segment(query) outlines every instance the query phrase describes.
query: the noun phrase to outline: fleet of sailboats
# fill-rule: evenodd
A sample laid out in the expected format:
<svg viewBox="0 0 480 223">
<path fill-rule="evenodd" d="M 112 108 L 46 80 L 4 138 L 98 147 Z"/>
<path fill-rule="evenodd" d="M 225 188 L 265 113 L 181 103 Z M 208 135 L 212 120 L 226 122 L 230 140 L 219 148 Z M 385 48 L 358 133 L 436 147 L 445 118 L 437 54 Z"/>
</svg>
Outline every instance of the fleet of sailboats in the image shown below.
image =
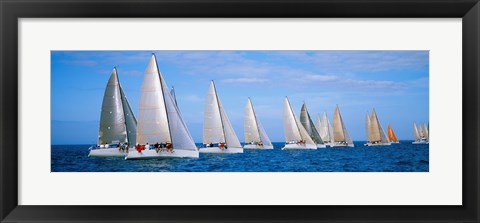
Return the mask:
<svg viewBox="0 0 480 223">
<path fill-rule="evenodd" d="M 296 117 L 292 109 L 289 101 L 286 96 L 284 100 L 283 115 L 283 121 L 286 143 L 282 150 L 287 149 L 317 149 L 317 145 L 312 139 L 304 127 Z"/>
<path fill-rule="evenodd" d="M 243 153 L 243 149 L 224 109 L 218 96 L 215 86 L 214 81 L 211 81 L 207 96 L 205 103 L 204 120 L 203 143 L 206 147 L 200 149 L 200 153 Z"/>
<path fill-rule="evenodd" d="M 142 159 L 180 157 L 198 158 L 200 153 L 243 153 L 243 149 L 273 149 L 274 147 L 256 113 L 250 98 L 248 98 L 244 114 L 244 131 L 245 143 L 243 147 L 237 136 L 217 94 L 214 81 L 211 81 L 206 98 L 204 111 L 203 148 L 198 149 L 189 131 L 178 106 L 174 87 L 169 89 L 158 67 L 156 56 L 152 54 L 145 72 L 143 82 L 140 91 L 138 122 L 133 113 L 118 77 L 117 68 L 113 69 L 104 92 L 97 145 L 89 148 L 89 157 L 125 157 L 125 159 Z M 354 147 L 353 142 L 346 128 L 337 104 L 334 113 L 332 127 L 325 111 L 322 116 L 318 115 L 314 123 L 304 102 L 301 108 L 300 113 L 300 119 L 296 118 L 288 97 L 285 97 L 283 105 L 283 125 L 285 137 L 285 146 L 281 149 L 305 149 L 314 150 L 318 148 L 333 147 Z M 390 124 L 388 124 L 388 138 L 381 126 L 374 108 L 370 116 L 367 111 L 365 118 L 365 127 L 367 139 L 365 146 L 386 146 L 399 142 Z M 413 144 L 429 144 L 429 132 L 427 124 L 419 125 L 413 124 L 414 140 Z"/>
<path fill-rule="evenodd" d="M 254 109 L 249 97 L 247 103 L 245 110 L 244 130 L 245 144 L 244 149 L 273 149 L 273 146 L 260 121 L 257 116 Z"/>
<path fill-rule="evenodd" d="M 419 126 L 418 129 L 416 123 L 413 123 L 414 141 L 412 144 L 429 144 L 428 131 L 426 124 L 422 125 Z"/>
<path fill-rule="evenodd" d="M 128 147 L 136 144 L 137 121 L 131 109 L 126 96 L 120 84 L 116 68 L 114 68 L 107 83 L 107 84 L 104 94 L 101 112 L 100 123 L 98 138 L 98 142 L 96 147 L 91 147 L 88 156 L 95 157 L 125 156 Z"/>
<path fill-rule="evenodd" d="M 381 125 L 378 120 L 376 113 L 374 108 L 370 117 L 369 116 L 368 112 L 367 111 L 366 118 L 366 128 L 367 142 L 364 146 L 387 146 L 391 145 L 390 141 L 389 140 L 386 136 Z"/>
<path fill-rule="evenodd" d="M 309 114 L 305 103 L 303 103 L 300 114 L 300 120 L 303 126 L 304 127 L 311 138 L 316 144 L 317 148 L 326 148 L 326 146 L 320 135 Z"/>
</svg>

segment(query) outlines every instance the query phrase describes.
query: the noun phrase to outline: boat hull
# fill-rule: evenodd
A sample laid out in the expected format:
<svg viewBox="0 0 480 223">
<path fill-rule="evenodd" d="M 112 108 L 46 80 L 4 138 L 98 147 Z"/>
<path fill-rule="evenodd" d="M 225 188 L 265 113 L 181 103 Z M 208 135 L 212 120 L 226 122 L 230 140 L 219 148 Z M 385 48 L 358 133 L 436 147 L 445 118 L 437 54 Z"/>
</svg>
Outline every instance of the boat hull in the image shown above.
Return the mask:
<svg viewBox="0 0 480 223">
<path fill-rule="evenodd" d="M 126 160 L 145 159 L 153 159 L 172 158 L 199 158 L 199 152 L 197 151 L 187 150 L 183 150 L 177 149 L 172 152 L 168 151 L 159 151 L 158 154 L 155 150 L 151 149 L 152 150 L 141 150 L 143 151 L 139 152 L 136 150 L 130 150 L 126 156 L 125 157 Z"/>
<path fill-rule="evenodd" d="M 324 144 L 316 144 L 316 147 L 319 148 L 326 148 L 326 145 Z"/>
<path fill-rule="evenodd" d="M 391 144 L 400 144 L 400 142 L 391 142 Z"/>
<path fill-rule="evenodd" d="M 309 149 L 313 150 L 317 149 L 317 145 L 313 144 L 300 144 L 296 143 L 298 144 L 286 144 L 282 149 L 282 150 L 286 150 L 303 149 Z"/>
<path fill-rule="evenodd" d="M 354 147 L 354 144 L 337 143 L 334 143 L 330 146 L 333 147 L 340 147 L 338 148 L 345 147 Z"/>
<path fill-rule="evenodd" d="M 246 145 L 242 148 L 247 149 L 273 149 L 273 146 L 267 146 L 263 145 L 265 146 L 253 145 Z"/>
<path fill-rule="evenodd" d="M 334 143 L 324 143 L 325 146 L 329 147 L 333 147 Z"/>
<path fill-rule="evenodd" d="M 123 157 L 126 155 L 126 151 L 119 150 L 119 148 L 101 148 L 99 149 L 91 149 L 89 152 L 88 157 Z"/>
<path fill-rule="evenodd" d="M 416 142 L 412 142 L 412 144 L 429 144 L 429 142 L 425 141 L 414 141 Z"/>
<path fill-rule="evenodd" d="M 243 148 L 228 147 L 227 149 L 221 149 L 217 147 L 209 147 L 205 148 L 201 148 L 199 149 L 199 153 L 211 153 L 226 154 L 243 153 Z"/>
<path fill-rule="evenodd" d="M 389 143 L 374 143 L 376 144 L 368 143 L 364 144 L 364 146 L 370 146 L 368 147 L 375 146 L 390 146 L 391 144 L 391 142 L 387 142 Z"/>
</svg>

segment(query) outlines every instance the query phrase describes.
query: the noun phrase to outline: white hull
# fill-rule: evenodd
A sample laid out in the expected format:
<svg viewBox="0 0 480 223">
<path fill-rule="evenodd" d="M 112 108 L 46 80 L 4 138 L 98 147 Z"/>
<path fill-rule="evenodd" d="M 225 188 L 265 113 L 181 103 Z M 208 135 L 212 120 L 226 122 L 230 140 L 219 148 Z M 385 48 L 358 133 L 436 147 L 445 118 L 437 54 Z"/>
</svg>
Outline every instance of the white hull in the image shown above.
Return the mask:
<svg viewBox="0 0 480 223">
<path fill-rule="evenodd" d="M 391 142 L 391 144 L 400 144 L 400 142 Z"/>
<path fill-rule="evenodd" d="M 330 143 L 324 143 L 325 146 L 329 147 L 333 147 L 334 143 L 328 142 Z"/>
<path fill-rule="evenodd" d="M 412 142 L 412 144 L 429 144 L 429 142 L 427 141 L 414 141 L 416 142 Z"/>
<path fill-rule="evenodd" d="M 326 148 L 326 144 L 316 144 L 316 147 L 319 148 Z"/>
<path fill-rule="evenodd" d="M 330 147 L 354 147 L 354 146 L 353 142 L 352 144 L 339 143 L 335 143 Z"/>
<path fill-rule="evenodd" d="M 221 149 L 217 147 L 208 147 L 206 148 L 200 148 L 199 151 L 201 153 L 213 153 L 226 154 L 243 153 L 243 148 L 235 148 L 229 147 L 226 149 Z"/>
<path fill-rule="evenodd" d="M 368 143 L 364 144 L 364 146 L 370 146 L 368 147 L 375 146 L 390 146 L 391 144 L 391 142 L 387 142 L 389 143 L 374 143 L 376 144 Z"/>
<path fill-rule="evenodd" d="M 317 149 L 317 145 L 313 144 L 300 144 L 296 143 L 298 144 L 286 144 L 282 149 L 282 150 L 295 149 L 313 149 L 311 150 Z"/>
<path fill-rule="evenodd" d="M 126 152 L 121 150 L 118 149 L 120 148 L 106 148 L 108 149 L 102 148 L 98 148 L 100 149 L 91 149 L 89 152 L 88 157 L 124 157 L 126 154 Z"/>
<path fill-rule="evenodd" d="M 253 145 L 246 145 L 242 148 L 247 149 L 273 149 L 273 146 L 267 146 L 263 145 L 265 146 Z"/>
<path fill-rule="evenodd" d="M 173 152 L 167 151 L 160 151 L 157 153 L 154 149 L 148 150 L 143 150 L 140 152 L 134 149 L 131 149 L 125 157 L 126 160 L 141 159 L 152 159 L 173 158 L 199 158 L 199 153 L 198 151 L 174 149 Z"/>
</svg>

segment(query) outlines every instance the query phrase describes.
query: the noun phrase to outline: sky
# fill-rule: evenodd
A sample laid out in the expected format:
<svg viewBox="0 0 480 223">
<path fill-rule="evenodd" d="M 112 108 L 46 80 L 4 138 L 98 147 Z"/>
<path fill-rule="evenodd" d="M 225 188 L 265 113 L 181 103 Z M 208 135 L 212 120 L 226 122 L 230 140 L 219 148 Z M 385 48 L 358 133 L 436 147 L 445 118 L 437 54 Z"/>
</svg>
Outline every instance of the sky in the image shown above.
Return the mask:
<svg viewBox="0 0 480 223">
<path fill-rule="evenodd" d="M 334 109 L 337 104 L 348 132 L 354 141 L 366 141 L 365 114 L 375 108 L 380 123 L 385 131 L 389 122 L 399 140 L 413 140 L 413 123 L 428 123 L 429 111 L 429 51 L 423 51 L 51 51 L 51 133 L 52 144 L 96 144 L 99 128 L 100 112 L 106 84 L 111 74 L 113 67 L 117 67 L 119 79 L 134 113 L 138 114 L 138 106 L 143 75 L 152 53 L 156 54 L 159 69 L 169 87 L 174 86 L 178 104 L 189 131 L 196 142 L 202 143 L 204 102 L 210 81 L 214 80 L 219 98 L 240 141 L 244 142 L 244 112 L 248 97 L 250 97 L 256 113 L 272 142 L 285 142 L 282 119 L 284 99 L 287 95 L 298 119 L 301 106 L 304 101 L 313 120 L 325 111 L 332 123 Z"/>
</svg>

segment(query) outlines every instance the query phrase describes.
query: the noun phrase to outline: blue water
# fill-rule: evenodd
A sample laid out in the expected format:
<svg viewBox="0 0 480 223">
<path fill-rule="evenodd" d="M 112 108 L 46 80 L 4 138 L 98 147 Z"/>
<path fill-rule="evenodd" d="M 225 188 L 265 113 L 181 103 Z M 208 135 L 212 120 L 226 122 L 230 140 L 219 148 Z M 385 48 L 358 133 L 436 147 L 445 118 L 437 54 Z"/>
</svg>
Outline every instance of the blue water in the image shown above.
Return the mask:
<svg viewBox="0 0 480 223">
<path fill-rule="evenodd" d="M 51 145 L 51 172 L 58 172 L 429 172 L 429 145 L 414 145 L 409 141 L 401 141 L 401 143 L 383 147 L 363 147 L 364 142 L 357 141 L 354 148 L 330 148 L 314 150 L 281 150 L 285 143 L 274 143 L 274 150 L 244 150 L 244 154 L 200 154 L 200 158 L 196 159 L 188 158 L 180 158 L 141 160 L 125 160 L 121 157 L 109 158 L 88 158 L 88 151 L 89 145 Z"/>
</svg>

